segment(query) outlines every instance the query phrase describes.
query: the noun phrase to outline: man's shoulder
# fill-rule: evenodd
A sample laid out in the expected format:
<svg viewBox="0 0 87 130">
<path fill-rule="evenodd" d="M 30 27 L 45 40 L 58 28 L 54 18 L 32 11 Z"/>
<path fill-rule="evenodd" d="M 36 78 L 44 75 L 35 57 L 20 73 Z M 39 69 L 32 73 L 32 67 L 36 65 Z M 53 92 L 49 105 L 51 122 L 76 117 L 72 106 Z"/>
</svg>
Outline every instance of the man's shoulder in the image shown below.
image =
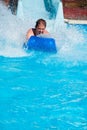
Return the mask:
<svg viewBox="0 0 87 130">
<path fill-rule="evenodd" d="M 30 28 L 27 33 L 28 34 L 33 34 L 33 30 L 34 29 Z"/>
<path fill-rule="evenodd" d="M 32 28 L 31 28 L 27 31 L 30 32 L 32 31 Z"/>
<path fill-rule="evenodd" d="M 49 33 L 46 29 L 44 33 L 46 34 L 50 34 Z"/>
</svg>

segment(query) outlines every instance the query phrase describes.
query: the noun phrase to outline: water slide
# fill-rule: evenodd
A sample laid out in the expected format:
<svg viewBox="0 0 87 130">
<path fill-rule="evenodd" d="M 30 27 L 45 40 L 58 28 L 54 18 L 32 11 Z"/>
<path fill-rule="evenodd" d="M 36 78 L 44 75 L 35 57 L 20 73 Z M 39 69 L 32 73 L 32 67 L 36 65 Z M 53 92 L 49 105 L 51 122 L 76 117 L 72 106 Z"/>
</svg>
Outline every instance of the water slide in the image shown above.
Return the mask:
<svg viewBox="0 0 87 130">
<path fill-rule="evenodd" d="M 55 27 L 56 29 L 59 25 L 62 26 L 64 25 L 64 20 L 63 9 L 63 5 L 61 1 L 60 0 L 59 4 L 56 16 L 55 23 Z"/>
<path fill-rule="evenodd" d="M 25 0 L 27 1 L 23 0 L 19 0 L 17 13 L 18 17 L 20 17 L 22 19 L 35 19 L 42 18 L 40 17 L 47 19 L 45 18 L 49 18 L 49 15 L 45 8 L 44 1 L 42 0 L 34 0 L 34 2 L 31 0 Z"/>
<path fill-rule="evenodd" d="M 51 31 L 51 29 L 53 33 L 53 27 L 55 31 L 56 26 L 60 25 L 59 24 L 59 23 L 63 23 L 64 22 L 63 19 L 63 13 L 62 6 L 62 2 L 59 1 L 61 0 L 34 0 L 34 2 L 31 1 L 33 0 L 19 0 L 18 4 L 17 15 L 20 19 L 25 20 L 29 20 L 29 22 L 32 20 L 34 20 L 34 23 L 37 19 L 42 18 L 44 18 L 47 22 L 48 23 L 47 26 L 48 31 Z"/>
</svg>

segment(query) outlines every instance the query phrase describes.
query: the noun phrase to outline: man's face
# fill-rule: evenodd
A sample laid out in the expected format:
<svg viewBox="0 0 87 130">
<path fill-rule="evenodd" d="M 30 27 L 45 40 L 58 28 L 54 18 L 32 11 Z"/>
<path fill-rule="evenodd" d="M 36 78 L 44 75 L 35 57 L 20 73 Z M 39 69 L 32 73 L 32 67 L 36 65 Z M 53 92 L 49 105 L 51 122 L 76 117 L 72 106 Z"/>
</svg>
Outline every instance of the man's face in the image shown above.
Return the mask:
<svg viewBox="0 0 87 130">
<path fill-rule="evenodd" d="M 40 34 L 44 34 L 45 27 L 42 23 L 38 25 L 36 29 L 36 33 L 37 35 Z"/>
</svg>

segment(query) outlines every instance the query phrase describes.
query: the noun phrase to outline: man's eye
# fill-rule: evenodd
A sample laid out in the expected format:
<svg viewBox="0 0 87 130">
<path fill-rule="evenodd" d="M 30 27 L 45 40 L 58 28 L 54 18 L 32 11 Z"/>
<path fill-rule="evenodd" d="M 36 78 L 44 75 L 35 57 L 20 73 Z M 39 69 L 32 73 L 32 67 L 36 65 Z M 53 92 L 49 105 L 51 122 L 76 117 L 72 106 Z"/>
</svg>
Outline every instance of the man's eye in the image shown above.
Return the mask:
<svg viewBox="0 0 87 130">
<path fill-rule="evenodd" d="M 40 28 L 37 29 L 41 30 L 45 30 L 46 29 Z"/>
</svg>

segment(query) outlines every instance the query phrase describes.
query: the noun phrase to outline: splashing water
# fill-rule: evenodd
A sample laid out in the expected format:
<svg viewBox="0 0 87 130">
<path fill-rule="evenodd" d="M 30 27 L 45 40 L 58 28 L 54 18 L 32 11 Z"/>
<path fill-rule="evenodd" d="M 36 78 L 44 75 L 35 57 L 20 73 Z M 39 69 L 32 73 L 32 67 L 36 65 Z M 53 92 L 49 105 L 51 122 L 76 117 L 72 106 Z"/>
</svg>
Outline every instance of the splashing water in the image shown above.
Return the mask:
<svg viewBox="0 0 87 130">
<path fill-rule="evenodd" d="M 5 56 L 14 56 L 12 57 L 19 56 L 25 56 L 30 55 L 23 50 L 22 46 L 25 41 L 26 33 L 29 28 L 34 27 L 36 19 L 36 18 L 30 19 L 26 18 L 25 20 L 23 19 L 20 20 L 20 17 L 12 15 L 8 9 L 1 4 L 0 5 L 0 11 L 1 9 L 0 16 L 1 14 L 0 23 L 0 55 Z M 57 48 L 58 46 L 58 51 L 57 56 L 61 58 L 63 58 L 69 60 L 73 59 L 74 60 L 80 60 L 87 61 L 87 58 L 85 57 L 86 53 L 86 49 L 84 48 L 87 48 L 86 46 L 84 47 L 85 42 L 86 44 L 86 32 L 85 35 L 83 31 L 80 27 L 76 26 L 67 27 L 67 25 L 63 24 L 61 28 L 61 23 L 57 21 L 62 19 L 60 18 L 58 14 L 58 19 L 56 17 L 56 22 L 53 18 L 53 20 L 46 19 L 47 21 L 47 29 L 52 35 L 56 40 Z M 54 26 L 54 21 L 55 23 L 55 29 Z M 62 5 L 60 4 L 59 4 L 60 6 Z M 61 9 L 59 8 L 58 8 L 59 10 Z M 61 18 L 63 19 L 63 17 Z M 63 20 L 61 21 L 63 22 Z M 40 18 L 40 15 L 39 16 Z M 81 49 L 82 48 L 84 49 Z"/>
<path fill-rule="evenodd" d="M 16 16 L 11 15 L 8 9 L 1 4 L 0 5 L 0 75 L 0 130 L 13 130 L 17 129 L 22 130 L 34 130 L 32 129 L 39 130 L 69 130 L 67 129 L 78 130 L 87 129 L 87 104 L 86 106 L 87 98 L 87 67 L 85 61 L 87 64 L 87 26 L 80 26 L 62 25 L 59 23 L 54 29 L 55 20 L 53 19 L 51 20 L 47 19 L 47 29 L 52 35 L 56 40 L 58 48 L 58 54 L 49 54 L 41 52 L 36 52 L 32 51 L 28 53 L 23 50 L 22 46 L 25 40 L 25 36 L 27 31 L 29 27 L 34 27 L 36 18 L 32 20 L 33 16 L 28 18 L 28 16 L 23 18 Z M 59 17 L 58 21 L 61 18 Z M 57 18 L 56 21 L 57 23 Z"/>
</svg>

